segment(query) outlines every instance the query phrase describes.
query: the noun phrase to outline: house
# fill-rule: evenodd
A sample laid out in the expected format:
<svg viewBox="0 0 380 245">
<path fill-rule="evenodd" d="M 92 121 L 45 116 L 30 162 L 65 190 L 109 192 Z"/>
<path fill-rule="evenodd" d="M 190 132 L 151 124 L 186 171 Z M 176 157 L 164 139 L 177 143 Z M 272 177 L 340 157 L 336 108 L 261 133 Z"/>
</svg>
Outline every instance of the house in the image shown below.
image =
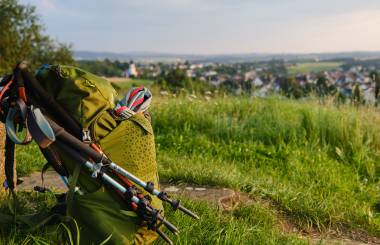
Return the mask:
<svg viewBox="0 0 380 245">
<path fill-rule="evenodd" d="M 196 73 L 193 71 L 195 70 L 189 69 L 187 70 L 186 71 L 186 76 L 188 77 L 195 78 L 196 77 Z"/>
<path fill-rule="evenodd" d="M 129 65 L 129 68 L 124 71 L 124 76 L 128 78 L 136 78 L 138 76 L 138 72 L 134 63 L 132 61 Z"/>
<path fill-rule="evenodd" d="M 255 79 L 256 77 L 256 71 L 248 71 L 250 72 L 246 72 L 244 75 L 244 81 L 250 81 Z"/>
<path fill-rule="evenodd" d="M 264 84 L 262 80 L 258 77 L 257 77 L 252 81 L 252 85 L 255 87 L 260 87 Z"/>
</svg>

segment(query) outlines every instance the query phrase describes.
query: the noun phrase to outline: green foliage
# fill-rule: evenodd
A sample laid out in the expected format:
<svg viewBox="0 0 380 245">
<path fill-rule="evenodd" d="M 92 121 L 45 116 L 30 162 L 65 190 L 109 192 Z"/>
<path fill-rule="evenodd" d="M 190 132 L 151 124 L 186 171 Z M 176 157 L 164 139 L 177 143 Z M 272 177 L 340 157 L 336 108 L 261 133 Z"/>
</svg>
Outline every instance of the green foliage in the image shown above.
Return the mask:
<svg viewBox="0 0 380 245">
<path fill-rule="evenodd" d="M 175 69 L 171 69 L 167 72 L 162 72 L 155 80 L 155 82 L 160 88 L 169 90 L 175 93 L 179 93 L 180 91 L 184 89 L 191 93 L 196 93 L 200 92 L 202 93 L 208 90 L 214 90 L 215 88 L 209 83 L 191 79 L 191 78 L 187 77 L 185 71 L 181 69 L 177 68 Z"/>
<path fill-rule="evenodd" d="M 35 12 L 35 7 L 20 4 L 17 0 L 2 0 L 0 3 L 0 35 L 1 39 L 0 46 L 0 74 L 9 73 L 18 61 L 24 60 L 28 60 L 32 68 L 33 69 L 45 63 L 53 63 L 68 64 L 73 63 L 72 54 L 69 46 L 61 43 L 57 43 L 47 36 L 43 34 L 43 27 L 39 22 L 39 18 Z"/>
<path fill-rule="evenodd" d="M 288 71 L 286 68 L 285 63 L 285 61 L 281 60 L 272 60 L 268 62 L 269 67 L 268 68 L 268 72 L 272 74 L 277 74 L 275 75 L 283 76 L 287 75 Z"/>
<path fill-rule="evenodd" d="M 174 90 L 172 91 L 177 91 L 181 88 L 182 88 L 186 87 L 184 86 L 189 83 L 190 78 L 188 78 L 183 70 L 176 68 L 178 69 L 172 69 L 165 73 L 164 71 L 156 80 L 156 83 L 163 88 L 168 88 Z"/>
<path fill-rule="evenodd" d="M 78 66 L 92 73 L 102 76 L 111 77 L 115 76 L 118 77 L 122 76 L 123 72 L 127 69 L 128 69 L 129 65 L 127 62 L 114 61 L 108 60 L 110 59 L 107 59 L 103 60 L 81 60 L 76 62 Z"/>
<path fill-rule="evenodd" d="M 232 92 L 236 90 L 240 87 L 240 83 L 231 79 L 229 79 L 220 84 L 220 88 L 225 91 L 230 92 Z"/>
<path fill-rule="evenodd" d="M 284 77 L 286 78 L 281 78 L 281 80 L 280 87 L 283 94 L 290 98 L 293 98 L 298 99 L 304 96 L 306 96 L 307 95 L 302 92 L 304 92 L 299 84 L 294 78 L 290 77 Z"/>
</svg>

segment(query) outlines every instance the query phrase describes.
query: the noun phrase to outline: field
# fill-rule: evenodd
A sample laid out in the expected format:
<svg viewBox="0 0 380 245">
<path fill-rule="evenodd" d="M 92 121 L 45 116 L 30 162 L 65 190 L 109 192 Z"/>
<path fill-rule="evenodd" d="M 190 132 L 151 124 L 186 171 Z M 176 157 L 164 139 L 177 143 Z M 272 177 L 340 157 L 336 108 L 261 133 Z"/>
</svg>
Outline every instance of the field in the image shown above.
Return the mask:
<svg viewBox="0 0 380 245">
<path fill-rule="evenodd" d="M 288 68 L 288 72 L 290 75 L 294 75 L 298 73 L 306 74 L 312 72 L 319 72 L 331 70 L 335 69 L 342 65 L 344 63 L 336 62 L 305 62 L 303 63 L 298 63 L 295 65 L 293 65 Z"/>
<path fill-rule="evenodd" d="M 300 231 L 333 234 L 346 237 L 360 234 L 360 237 L 380 237 L 380 185 L 379 178 L 380 164 L 380 119 L 379 112 L 376 108 L 342 106 L 338 108 L 327 103 L 322 105 L 315 101 L 297 101 L 280 98 L 258 99 L 230 97 L 205 100 L 201 97 L 196 99 L 157 97 L 151 110 L 156 139 L 160 178 L 164 181 L 174 183 L 189 183 L 232 188 L 247 193 L 255 202 L 249 205 L 243 205 L 231 212 L 223 213 L 204 202 L 187 200 L 187 204 L 200 214 L 201 220 L 196 222 L 179 214 L 167 213 L 168 217 L 181 229 L 180 236 L 174 240 L 181 244 L 301 244 L 308 242 L 291 231 L 280 227 L 284 220 Z M 42 160 L 36 153 L 36 146 L 29 146 L 25 149 L 18 149 L 19 172 L 25 174 L 40 168 Z M 40 231 L 32 238 L 20 233 L 12 233 L 2 236 L 2 243 L 19 243 L 28 239 L 39 239 L 45 242 L 52 233 Z M 25 194 L 25 200 L 32 198 L 41 201 L 36 208 L 45 208 L 50 199 L 36 194 L 32 196 Z M 31 211 L 26 204 L 23 212 Z M 6 211 L 6 203 L 2 203 L 2 209 Z"/>
</svg>

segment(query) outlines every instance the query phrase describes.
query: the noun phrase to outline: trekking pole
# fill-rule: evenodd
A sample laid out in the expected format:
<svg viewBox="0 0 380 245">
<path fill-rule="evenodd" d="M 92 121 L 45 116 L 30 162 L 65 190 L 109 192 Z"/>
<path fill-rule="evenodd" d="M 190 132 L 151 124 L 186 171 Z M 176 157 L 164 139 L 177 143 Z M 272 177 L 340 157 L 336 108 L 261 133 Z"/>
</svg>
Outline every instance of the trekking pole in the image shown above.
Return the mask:
<svg viewBox="0 0 380 245">
<path fill-rule="evenodd" d="M 47 118 L 47 119 L 57 138 L 63 142 L 69 145 L 75 146 L 79 151 L 92 159 L 99 164 L 99 171 L 103 168 L 109 168 L 122 175 L 132 182 L 139 186 L 145 190 L 149 193 L 156 196 L 161 200 L 168 203 L 172 206 L 173 210 L 179 210 L 195 219 L 199 219 L 199 216 L 194 213 L 181 205 L 179 200 L 172 200 L 166 192 L 160 191 L 154 188 L 154 184 L 151 182 L 145 182 L 119 166 L 115 163 L 110 160 L 107 156 L 98 152 L 89 146 L 67 132 L 60 126 L 51 119 Z"/>
<path fill-rule="evenodd" d="M 78 162 L 86 167 L 89 171 L 93 173 L 97 173 L 96 176 L 116 189 L 122 193 L 126 197 L 130 198 L 130 201 L 135 204 L 136 211 L 140 216 L 143 220 L 148 222 L 148 228 L 155 231 L 169 244 L 173 244 L 173 242 L 168 238 L 166 234 L 159 230 L 159 227 L 163 224 L 173 233 L 178 236 L 179 230 L 175 226 L 168 221 L 161 215 L 160 211 L 156 209 L 150 205 L 150 201 L 143 196 L 135 195 L 133 190 L 131 192 L 130 188 L 126 188 L 113 179 L 107 174 L 102 171 L 98 172 L 96 166 L 92 163 L 88 161 L 76 151 L 72 148 L 59 141 L 58 140 L 57 144 L 61 149 L 71 156 Z"/>
</svg>

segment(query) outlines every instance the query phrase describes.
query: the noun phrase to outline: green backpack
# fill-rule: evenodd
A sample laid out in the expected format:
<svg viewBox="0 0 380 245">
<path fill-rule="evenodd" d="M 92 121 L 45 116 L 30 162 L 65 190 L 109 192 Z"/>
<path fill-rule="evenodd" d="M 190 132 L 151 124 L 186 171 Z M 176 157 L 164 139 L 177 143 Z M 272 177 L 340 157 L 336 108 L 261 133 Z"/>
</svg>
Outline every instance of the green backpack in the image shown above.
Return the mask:
<svg viewBox="0 0 380 245">
<path fill-rule="evenodd" d="M 53 66 L 45 65 L 36 72 L 36 78 L 41 85 L 81 126 L 83 141 L 97 144 L 108 157 L 133 174 L 146 181 L 151 181 L 159 188 L 153 132 L 149 119 L 141 113 L 136 114 L 128 120 L 120 121 L 115 120 L 110 113 L 115 107 L 116 92 L 109 82 L 105 79 L 94 75 L 77 67 L 58 65 Z M 126 211 L 126 207 L 115 194 L 102 186 L 81 168 L 78 178 L 74 180 L 85 194 L 81 195 L 75 194 L 69 202 L 67 213 L 76 220 L 79 228 L 81 244 L 99 244 L 107 239 L 107 244 L 150 244 L 157 238 L 157 234 L 140 225 L 139 220 L 133 212 Z M 52 144 L 53 148 L 62 159 L 63 165 L 67 172 L 73 177 L 77 165 L 71 157 Z M 152 205 L 158 209 L 162 209 L 161 201 L 157 198 L 153 197 Z"/>
<path fill-rule="evenodd" d="M 5 171 L 6 177 L 5 186 L 14 194 L 15 187 L 14 160 L 15 144 L 29 144 L 33 138 L 48 162 L 43 171 L 50 165 L 68 182 L 69 190 L 63 203 L 58 200 L 58 204 L 50 211 L 32 215 L 7 217 L 6 223 L 13 221 L 22 226 L 35 227 L 48 223 L 67 222 L 72 232 L 68 238 L 77 240 L 81 244 L 149 244 L 154 242 L 159 236 L 169 244 L 174 244 L 160 228 L 165 227 L 174 234 L 178 234 L 178 229 L 163 216 L 162 200 L 167 203 L 175 210 L 179 210 L 195 219 L 199 217 L 159 188 L 153 131 L 147 111 L 153 95 L 143 86 L 131 89 L 122 100 L 115 103 L 116 92 L 106 80 L 81 69 L 70 66 L 56 66 L 44 65 L 37 72 L 35 77 L 28 72 L 26 63 L 20 62 L 11 74 L 0 81 L 0 120 L 5 123 L 7 134 L 5 148 Z M 19 139 L 19 131 L 25 132 L 23 139 Z"/>
<path fill-rule="evenodd" d="M 90 129 L 99 118 L 106 115 L 106 112 L 112 110 L 115 106 L 115 101 L 117 94 L 115 90 L 107 80 L 76 67 L 71 66 L 57 65 L 54 66 L 44 65 L 37 71 L 36 76 L 37 79 L 45 90 L 52 95 L 56 100 L 81 126 L 84 132 Z"/>
</svg>

